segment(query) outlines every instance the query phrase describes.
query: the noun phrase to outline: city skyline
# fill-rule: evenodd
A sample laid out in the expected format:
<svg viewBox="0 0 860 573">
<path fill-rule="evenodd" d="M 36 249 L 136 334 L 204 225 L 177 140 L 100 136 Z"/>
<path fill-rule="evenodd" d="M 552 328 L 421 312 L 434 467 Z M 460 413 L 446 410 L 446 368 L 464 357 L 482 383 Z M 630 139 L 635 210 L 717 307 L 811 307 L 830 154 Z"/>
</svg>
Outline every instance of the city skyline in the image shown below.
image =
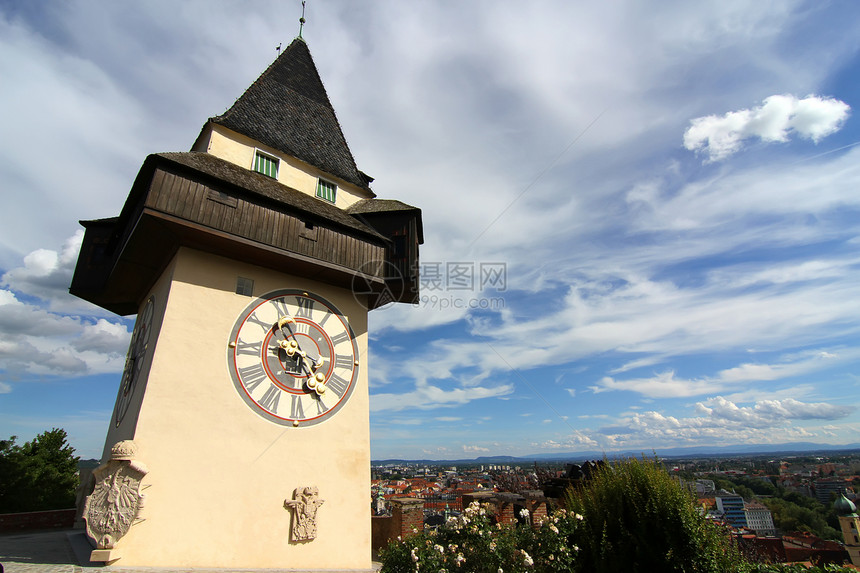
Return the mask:
<svg viewBox="0 0 860 573">
<path fill-rule="evenodd" d="M 371 459 L 468 459 L 481 456 L 806 442 L 846 445 L 860 436 L 860 272 L 860 120 L 855 112 L 860 104 L 860 8 L 850 2 L 693 6 L 679 2 L 646 8 L 627 2 L 622 9 L 564 2 L 368 3 L 309 1 L 303 32 L 359 169 L 376 178 L 372 186 L 379 198 L 398 198 L 423 210 L 425 242 L 421 250 L 421 302 L 379 309 L 370 314 Z M 116 216 L 147 154 L 189 150 L 206 119 L 227 109 L 297 34 L 301 3 L 210 4 L 153 2 L 128 6 L 74 2 L 0 4 L 0 100 L 7 111 L 0 133 L 0 181 L 8 201 L 0 217 L 0 439 L 15 434 L 23 441 L 51 427 L 64 427 L 81 457 L 100 457 L 133 323 L 67 295 L 82 232 L 77 220 Z M 228 333 L 204 333 L 219 344 Z"/>
</svg>

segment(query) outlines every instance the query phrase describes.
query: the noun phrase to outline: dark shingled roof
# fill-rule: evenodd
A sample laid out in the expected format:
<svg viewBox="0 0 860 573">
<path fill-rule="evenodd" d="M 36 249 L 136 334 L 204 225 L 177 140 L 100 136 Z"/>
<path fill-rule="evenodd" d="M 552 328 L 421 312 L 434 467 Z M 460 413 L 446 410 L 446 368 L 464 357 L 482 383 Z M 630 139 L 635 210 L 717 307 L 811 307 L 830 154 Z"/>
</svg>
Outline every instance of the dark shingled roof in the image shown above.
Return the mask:
<svg viewBox="0 0 860 573">
<path fill-rule="evenodd" d="M 293 156 L 326 172 L 369 191 L 370 177 L 358 170 L 306 43 L 298 37 L 283 51 L 269 67 L 224 114 L 210 119 L 210 121 L 247 136 L 254 140 Z"/>
<path fill-rule="evenodd" d="M 413 212 L 416 218 L 418 238 L 419 244 L 423 244 L 424 240 L 422 218 L 420 209 L 397 200 L 389 199 L 380 199 L 375 198 L 361 200 L 348 207 L 345 211 L 360 220 L 372 225 L 368 220 L 374 215 L 388 213 L 404 213 Z"/>
<path fill-rule="evenodd" d="M 338 207 L 286 186 L 271 178 L 256 172 L 243 168 L 205 152 L 167 152 L 153 155 L 154 157 L 161 158 L 238 187 L 247 192 L 263 197 L 326 221 L 378 238 L 386 239 L 378 232 Z"/>
<path fill-rule="evenodd" d="M 396 211 L 421 210 L 398 200 L 384 199 L 367 199 L 361 200 L 350 206 L 345 210 L 351 214 L 355 214 L 374 213 Z"/>
</svg>

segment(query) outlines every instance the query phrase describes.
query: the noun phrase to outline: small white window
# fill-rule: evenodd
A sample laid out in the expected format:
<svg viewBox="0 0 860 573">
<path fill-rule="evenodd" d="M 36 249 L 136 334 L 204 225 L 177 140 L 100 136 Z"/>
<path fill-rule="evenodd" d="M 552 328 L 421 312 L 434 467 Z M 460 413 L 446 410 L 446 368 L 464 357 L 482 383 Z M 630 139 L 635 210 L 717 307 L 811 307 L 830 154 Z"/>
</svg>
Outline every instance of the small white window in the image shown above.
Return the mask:
<svg viewBox="0 0 860 573">
<path fill-rule="evenodd" d="M 252 296 L 253 294 L 254 283 L 253 279 L 251 279 L 239 276 L 237 279 L 236 294 L 247 296 Z"/>
<path fill-rule="evenodd" d="M 316 196 L 331 203 L 335 203 L 337 186 L 333 183 L 320 179 L 319 178 L 316 192 Z"/>
<path fill-rule="evenodd" d="M 257 149 L 255 157 L 253 170 L 268 176 L 277 180 L 279 159 L 271 155 L 265 153 Z"/>
</svg>

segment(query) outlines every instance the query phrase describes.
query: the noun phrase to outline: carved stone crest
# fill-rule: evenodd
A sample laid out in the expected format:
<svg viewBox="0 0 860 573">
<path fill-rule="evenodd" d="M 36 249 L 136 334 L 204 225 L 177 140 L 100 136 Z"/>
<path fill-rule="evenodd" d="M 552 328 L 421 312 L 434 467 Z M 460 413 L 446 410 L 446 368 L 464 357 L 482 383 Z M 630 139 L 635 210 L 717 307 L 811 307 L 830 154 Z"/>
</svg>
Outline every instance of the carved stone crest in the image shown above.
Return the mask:
<svg viewBox="0 0 860 573">
<path fill-rule="evenodd" d="M 284 501 L 284 508 L 294 510 L 293 522 L 291 531 L 292 535 L 292 541 L 296 542 L 305 541 L 310 541 L 316 538 L 317 532 L 317 525 L 316 518 L 319 507 L 323 504 L 325 500 L 320 499 L 318 489 L 315 485 L 296 488 L 293 493 L 293 500 L 288 499 Z"/>
<path fill-rule="evenodd" d="M 132 440 L 120 441 L 112 447 L 110 460 L 94 470 L 95 488 L 86 501 L 83 512 L 88 536 L 96 543 L 98 549 L 112 549 L 117 541 L 126 534 L 138 515 L 143 504 L 144 496 L 139 491 L 141 481 L 148 471 L 142 463 L 134 460 L 136 453 L 136 446 Z"/>
</svg>

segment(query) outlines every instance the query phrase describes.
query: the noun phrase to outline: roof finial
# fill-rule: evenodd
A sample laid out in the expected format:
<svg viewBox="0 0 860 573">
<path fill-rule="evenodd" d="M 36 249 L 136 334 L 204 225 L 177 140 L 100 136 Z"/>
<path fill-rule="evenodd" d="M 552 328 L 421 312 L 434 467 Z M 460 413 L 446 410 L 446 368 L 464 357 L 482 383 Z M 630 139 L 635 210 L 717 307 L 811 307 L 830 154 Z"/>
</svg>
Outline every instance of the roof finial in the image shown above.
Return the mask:
<svg viewBox="0 0 860 573">
<path fill-rule="evenodd" d="M 305 0 L 302 0 L 302 15 L 299 20 L 300 24 L 299 32 L 298 36 L 301 40 L 302 38 L 302 30 L 306 20 L 304 16 L 305 14 L 305 4 L 306 4 Z"/>
<path fill-rule="evenodd" d="M 280 44 L 275 48 L 279 56 L 280 55 L 281 47 L 282 47 L 282 43 L 278 43 Z"/>
</svg>

